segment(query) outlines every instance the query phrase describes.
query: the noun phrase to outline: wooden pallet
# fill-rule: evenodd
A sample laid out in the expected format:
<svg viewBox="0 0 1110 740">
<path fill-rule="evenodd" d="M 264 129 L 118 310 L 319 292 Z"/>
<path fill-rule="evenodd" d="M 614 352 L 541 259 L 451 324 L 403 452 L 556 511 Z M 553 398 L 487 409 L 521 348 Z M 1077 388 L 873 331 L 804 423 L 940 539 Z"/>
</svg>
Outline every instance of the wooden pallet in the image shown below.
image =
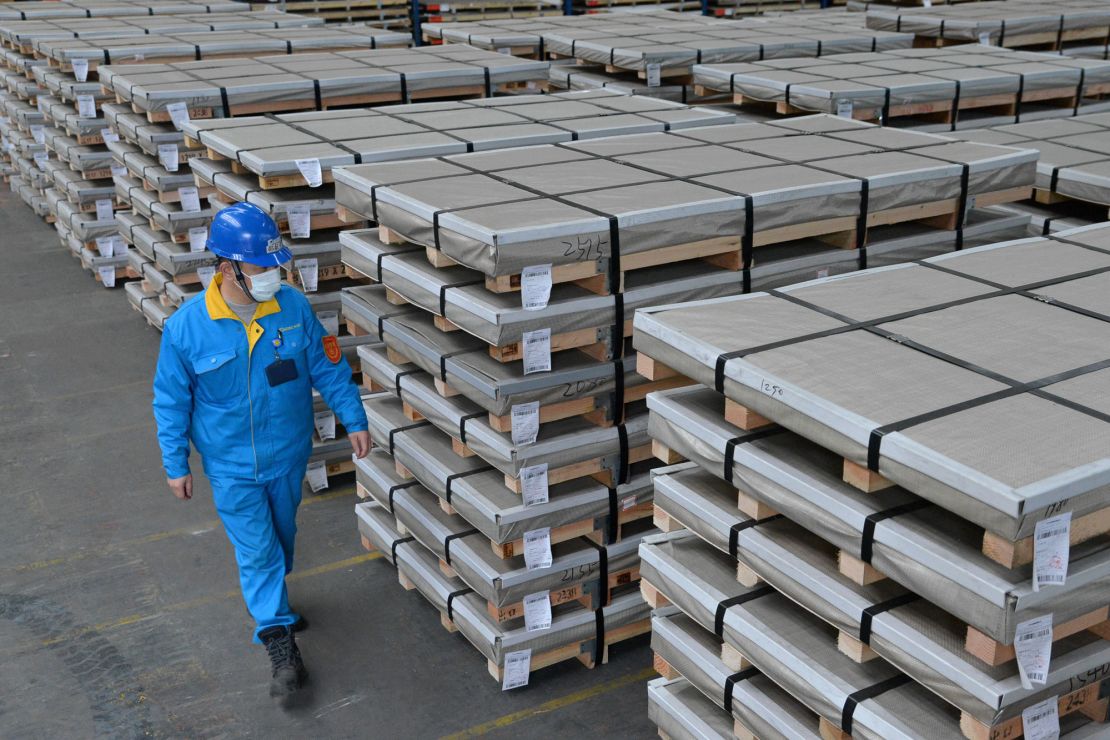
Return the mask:
<svg viewBox="0 0 1110 740">
<path fill-rule="evenodd" d="M 1036 203 L 1044 205 L 1054 205 L 1064 203 L 1072 203 L 1091 210 L 1095 216 L 1094 220 L 1110 220 L 1110 204 L 1081 200 L 1077 198 L 1037 187 L 1034 191 L 1033 198 Z"/>
<path fill-rule="evenodd" d="M 1104 41 L 1110 34 L 1110 29 L 1104 26 L 1045 31 L 1023 34 L 1006 33 L 1001 45 L 1007 48 L 1020 48 L 1032 51 L 1059 51 L 1063 43 L 1078 41 Z M 914 48 L 936 48 L 957 45 L 975 44 L 975 40 L 944 38 L 917 34 L 914 39 Z M 992 37 L 992 45 L 996 42 Z"/>
</svg>

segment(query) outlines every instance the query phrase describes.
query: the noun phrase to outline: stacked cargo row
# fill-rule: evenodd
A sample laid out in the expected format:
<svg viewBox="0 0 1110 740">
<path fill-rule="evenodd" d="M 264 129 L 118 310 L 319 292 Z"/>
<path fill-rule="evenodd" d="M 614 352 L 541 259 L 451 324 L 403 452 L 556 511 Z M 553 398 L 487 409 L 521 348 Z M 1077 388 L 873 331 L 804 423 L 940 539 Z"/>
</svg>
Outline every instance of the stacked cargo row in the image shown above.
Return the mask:
<svg viewBox="0 0 1110 740">
<path fill-rule="evenodd" d="M 656 665 L 668 679 L 652 684 L 653 717 L 672 735 L 712 726 L 707 736 L 892 737 L 1098 737 L 1105 731 L 1108 692 L 1110 573 L 1106 447 L 1110 434 L 1104 399 L 1110 364 L 1105 351 L 1110 230 L 1102 224 L 1043 238 L 1028 238 L 750 295 L 641 310 L 636 316 L 634 341 L 645 377 L 681 377 L 700 384 L 648 396 L 654 453 L 673 466 L 656 472 L 655 522 L 669 533 L 650 538 L 641 547 L 644 598 L 659 609 L 653 618 Z"/>
</svg>

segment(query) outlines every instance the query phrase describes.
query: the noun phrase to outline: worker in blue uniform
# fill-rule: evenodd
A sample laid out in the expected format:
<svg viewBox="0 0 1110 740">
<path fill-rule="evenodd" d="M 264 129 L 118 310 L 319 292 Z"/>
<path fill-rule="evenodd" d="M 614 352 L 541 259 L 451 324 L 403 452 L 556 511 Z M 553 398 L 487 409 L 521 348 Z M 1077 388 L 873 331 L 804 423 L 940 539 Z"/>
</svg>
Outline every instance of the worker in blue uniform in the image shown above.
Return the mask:
<svg viewBox="0 0 1110 740">
<path fill-rule="evenodd" d="M 234 546 L 243 596 L 255 623 L 254 640 L 266 646 L 272 665 L 271 695 L 288 707 L 307 676 L 293 633 L 305 621 L 289 607 L 285 578 L 292 569 L 297 513 L 314 430 L 312 387 L 316 388 L 346 429 L 355 457 L 365 457 L 370 445 L 367 420 L 351 371 L 334 336 L 328 336 L 302 292 L 281 283 L 279 266 L 292 258 L 273 219 L 253 204 L 237 203 L 218 212 L 210 227 L 207 246 L 219 259 L 217 272 L 205 291 L 185 303 L 165 324 L 155 377 L 153 406 L 167 482 L 178 499 L 192 498 L 192 478 L 188 461 L 190 440 L 200 455 L 212 488 L 215 507 Z"/>
</svg>

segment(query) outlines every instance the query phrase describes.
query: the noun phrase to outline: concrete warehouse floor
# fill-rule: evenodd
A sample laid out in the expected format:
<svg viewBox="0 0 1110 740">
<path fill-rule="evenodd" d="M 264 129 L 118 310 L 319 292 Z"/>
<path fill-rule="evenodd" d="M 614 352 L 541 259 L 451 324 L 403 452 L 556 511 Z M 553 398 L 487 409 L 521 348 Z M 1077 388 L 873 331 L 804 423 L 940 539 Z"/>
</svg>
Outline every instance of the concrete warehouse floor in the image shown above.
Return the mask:
<svg viewBox="0 0 1110 740">
<path fill-rule="evenodd" d="M 121 290 L 104 290 L 59 244 L 55 233 L 5 187 L 0 195 L 0 497 L 0 665 L 0 737 L 318 737 L 429 738 L 456 733 L 520 738 L 569 736 L 648 737 L 656 734 L 647 718 L 645 682 L 652 674 L 647 637 L 614 647 L 610 664 L 588 671 L 575 660 L 539 672 L 527 689 L 503 693 L 486 672 L 485 660 L 460 636 L 444 632 L 435 609 L 416 593 L 402 591 L 393 568 L 361 549 L 355 521 L 353 481 L 307 500 L 301 512 L 296 571 L 290 579 L 292 601 L 313 623 L 299 641 L 312 677 L 311 706 L 286 715 L 267 698 L 268 664 L 264 651 L 249 641 L 251 625 L 238 590 L 232 551 L 212 507 L 210 491 L 201 475 L 192 502 L 177 502 L 164 483 L 149 401 L 160 335 L 131 310 Z"/>
</svg>

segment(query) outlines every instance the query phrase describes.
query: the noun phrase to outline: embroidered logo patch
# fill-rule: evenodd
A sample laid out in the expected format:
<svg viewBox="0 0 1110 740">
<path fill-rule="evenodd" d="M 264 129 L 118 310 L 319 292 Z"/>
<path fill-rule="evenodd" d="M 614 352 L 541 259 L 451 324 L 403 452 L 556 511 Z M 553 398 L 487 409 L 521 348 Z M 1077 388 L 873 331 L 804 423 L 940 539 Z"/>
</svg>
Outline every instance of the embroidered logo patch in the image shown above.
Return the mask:
<svg viewBox="0 0 1110 740">
<path fill-rule="evenodd" d="M 333 363 L 338 363 L 342 357 L 342 353 L 336 336 L 329 335 L 322 338 L 326 358 Z"/>
</svg>

